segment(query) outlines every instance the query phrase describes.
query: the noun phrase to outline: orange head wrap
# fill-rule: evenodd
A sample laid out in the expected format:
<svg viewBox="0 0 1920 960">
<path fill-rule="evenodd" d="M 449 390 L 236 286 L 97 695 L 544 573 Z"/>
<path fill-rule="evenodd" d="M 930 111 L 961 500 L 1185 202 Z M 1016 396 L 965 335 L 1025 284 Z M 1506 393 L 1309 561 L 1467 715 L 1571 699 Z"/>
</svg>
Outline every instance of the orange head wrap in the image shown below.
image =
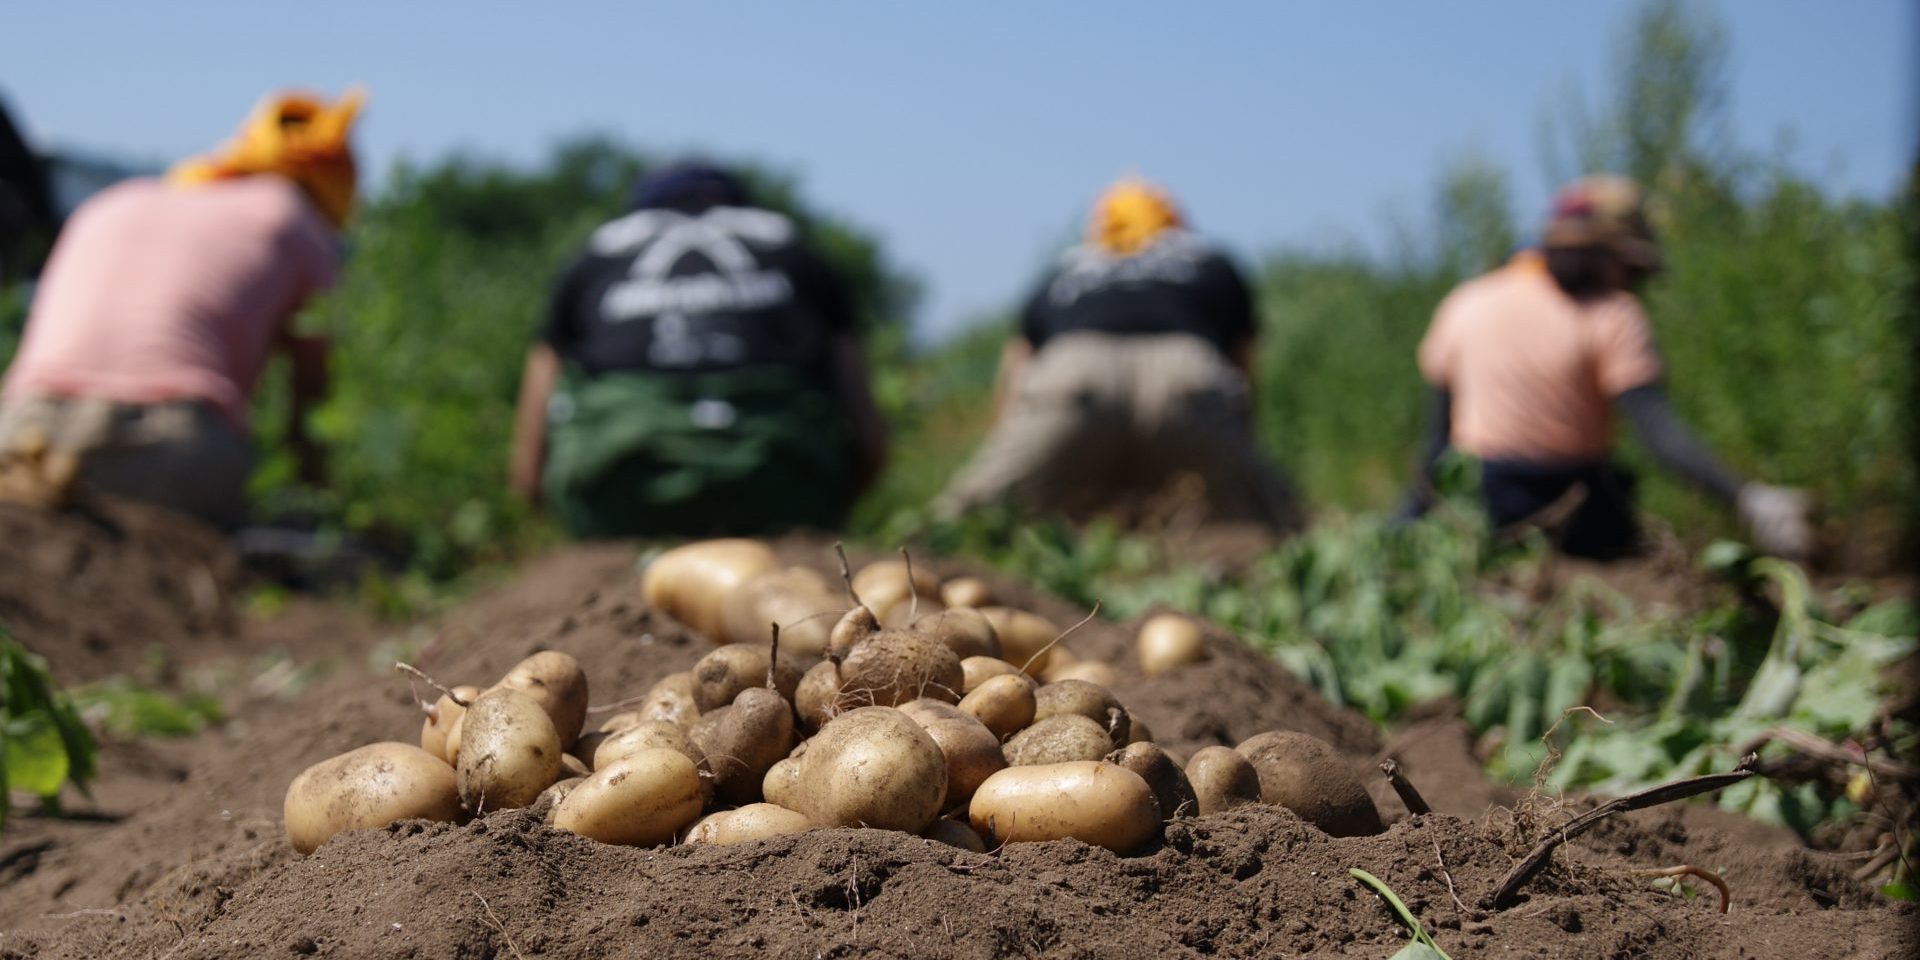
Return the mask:
<svg viewBox="0 0 1920 960">
<path fill-rule="evenodd" d="M 354 204 L 357 184 L 356 168 L 348 137 L 365 95 L 355 87 L 331 105 L 305 94 L 283 94 L 266 97 L 232 138 L 214 153 L 182 161 L 169 171 L 169 179 L 176 183 L 196 184 L 259 174 L 283 175 L 301 186 L 320 210 L 337 227 L 345 225 Z"/>
<path fill-rule="evenodd" d="M 1087 241 L 1115 254 L 1130 256 L 1147 247 L 1157 235 L 1168 229 L 1183 226 L 1182 216 L 1164 190 L 1144 180 L 1130 177 L 1119 180 L 1105 191 L 1096 202 L 1087 232 Z"/>
</svg>

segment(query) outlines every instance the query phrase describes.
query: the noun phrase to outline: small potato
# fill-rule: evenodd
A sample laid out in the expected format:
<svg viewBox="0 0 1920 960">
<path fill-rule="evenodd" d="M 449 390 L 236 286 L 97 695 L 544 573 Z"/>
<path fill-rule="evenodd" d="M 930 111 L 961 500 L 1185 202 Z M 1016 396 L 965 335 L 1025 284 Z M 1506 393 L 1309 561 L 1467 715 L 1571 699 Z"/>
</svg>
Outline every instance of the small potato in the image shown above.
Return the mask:
<svg viewBox="0 0 1920 960">
<path fill-rule="evenodd" d="M 835 704 L 841 685 L 837 663 L 831 660 L 822 660 L 807 671 L 796 688 L 794 696 L 794 706 L 802 728 L 809 734 L 818 730 L 836 711 Z"/>
<path fill-rule="evenodd" d="M 801 759 L 791 756 L 776 762 L 767 772 L 762 782 L 762 795 L 765 802 L 792 809 L 798 809 L 800 787 Z"/>
<path fill-rule="evenodd" d="M 733 538 L 694 542 L 663 553 L 648 566 L 641 581 L 643 598 L 649 606 L 662 610 L 718 644 L 726 639 L 726 609 L 735 590 L 753 577 L 779 566 L 772 549 L 757 541 Z"/>
<path fill-rule="evenodd" d="M 977 853 L 986 853 L 986 848 L 978 832 L 964 822 L 945 818 L 934 821 L 921 835 L 923 838 Z"/>
<path fill-rule="evenodd" d="M 692 672 L 693 703 L 703 712 L 726 706 L 744 689 L 766 686 L 771 647 L 767 644 L 728 644 L 711 651 L 696 664 Z M 783 645 L 774 679 L 780 695 L 790 700 L 806 670 L 798 657 L 789 656 Z"/>
<path fill-rule="evenodd" d="M 954 718 L 971 718 L 952 703 L 928 698 L 919 698 L 900 705 L 896 707 L 924 727 L 936 720 Z"/>
<path fill-rule="evenodd" d="M 543 651 L 524 658 L 492 689 L 511 689 L 523 693 L 541 705 L 552 719 L 563 748 L 571 747 L 583 729 L 588 705 L 588 685 L 584 670 L 573 656 L 557 651 Z"/>
<path fill-rule="evenodd" d="M 980 784 L 988 777 L 1007 766 L 998 737 L 976 719 L 963 715 L 940 717 L 922 724 L 924 729 L 940 749 L 946 762 L 948 784 L 942 809 L 952 810 L 967 802 Z"/>
<path fill-rule="evenodd" d="M 1251 737 L 1234 749 L 1250 761 L 1258 775 L 1262 802 L 1284 806 L 1333 837 L 1379 834 L 1384 831 L 1378 812 L 1365 788 L 1332 745 L 1309 735 L 1293 731 L 1271 731 Z"/>
<path fill-rule="evenodd" d="M 583 778 L 592 772 L 592 767 L 585 761 L 570 753 L 563 753 L 561 759 L 561 775 L 563 779 L 576 777 Z"/>
<path fill-rule="evenodd" d="M 1139 849 L 1160 833 L 1161 815 L 1152 790 L 1139 775 L 1113 764 L 1093 760 L 1033 766 L 1010 767 L 988 778 L 975 793 L 969 808 L 969 821 L 975 829 L 998 843 L 1074 839 L 1124 854 Z"/>
<path fill-rule="evenodd" d="M 1047 765 L 1071 761 L 1099 760 L 1114 749 L 1108 731 L 1088 718 L 1075 714 L 1065 714 L 1037 721 L 1008 740 L 1003 747 L 1003 754 L 1009 766 Z"/>
<path fill-rule="evenodd" d="M 1110 665 L 1097 661 L 1083 660 L 1063 666 L 1050 666 L 1044 676 L 1046 682 L 1053 683 L 1065 680 L 1076 680 L 1091 683 L 1108 688 L 1118 681 L 1118 673 Z"/>
<path fill-rule="evenodd" d="M 551 717 L 538 701 L 511 688 L 495 688 L 476 698 L 460 721 L 461 739 L 457 769 L 460 798 L 475 814 L 498 809 L 522 808 L 532 804 L 542 791 L 560 778 L 563 751 Z"/>
<path fill-rule="evenodd" d="M 480 688 L 472 686 L 458 686 L 451 688 L 452 697 L 443 693 L 436 703 L 427 709 L 421 732 L 420 743 L 422 749 L 451 764 L 447 747 L 447 739 L 452 728 L 466 709 L 461 702 L 469 703 L 481 694 Z"/>
<path fill-rule="evenodd" d="M 963 681 L 959 658 L 946 646 L 919 633 L 903 630 L 884 630 L 855 646 L 839 664 L 841 687 L 835 703 L 841 710 L 870 705 L 892 706 L 923 697 L 958 702 Z"/>
<path fill-rule="evenodd" d="M 557 781 L 541 793 L 531 808 L 536 811 L 544 810 L 543 822 L 551 826 L 559 804 L 575 788 L 585 781 L 585 775 L 570 776 Z"/>
<path fill-rule="evenodd" d="M 463 815 L 454 770 L 438 757 L 424 749 L 395 741 L 368 745 L 310 766 L 290 782 L 282 812 L 290 842 L 299 853 L 310 854 L 335 833 L 353 829 L 374 829 L 402 819 L 422 819 L 452 823 Z"/>
<path fill-rule="evenodd" d="M 911 624 L 910 629 L 926 634 L 944 644 L 962 659 L 975 656 L 999 657 L 1001 653 L 1000 643 L 992 625 L 982 613 L 969 607 L 923 614 Z"/>
<path fill-rule="evenodd" d="M 640 720 L 658 720 L 673 723 L 684 728 L 690 728 L 701 712 L 694 698 L 694 683 L 691 671 L 682 671 L 669 674 L 654 684 L 634 712 Z"/>
<path fill-rule="evenodd" d="M 704 758 L 704 753 L 696 746 L 686 730 L 676 725 L 662 721 L 646 721 L 606 737 L 591 755 L 592 767 L 597 770 L 606 767 L 631 754 L 643 749 L 662 748 L 678 750 L 698 765 Z"/>
<path fill-rule="evenodd" d="M 567 750 L 563 762 L 564 766 L 566 758 L 574 758 L 585 764 L 589 771 L 593 768 L 595 756 L 599 747 L 612 735 L 604 731 L 594 731 L 582 734 Z"/>
<path fill-rule="evenodd" d="M 704 755 L 716 798 L 727 804 L 745 804 L 762 800 L 761 789 L 767 771 L 791 750 L 794 732 L 792 707 L 777 694 L 764 688 L 754 688 L 742 691 L 732 704 L 702 716 L 689 733 L 689 738 Z"/>
<path fill-rule="evenodd" d="M 1054 651 L 1048 647 L 1062 632 L 1051 620 L 1029 612 L 1006 607 L 988 607 L 980 609 L 993 626 L 1001 645 L 1003 659 L 1037 678 L 1044 672 Z"/>
<path fill-rule="evenodd" d="M 941 587 L 940 598 L 948 608 L 983 608 L 994 603 L 991 588 L 984 579 L 973 577 L 960 577 L 944 582 Z"/>
<path fill-rule="evenodd" d="M 685 835 L 684 843 L 736 844 L 751 842 L 781 835 L 802 832 L 814 826 L 804 814 L 770 803 L 754 803 L 734 809 L 711 814 L 694 824 Z"/>
<path fill-rule="evenodd" d="M 969 693 L 990 677 L 1012 674 L 1026 676 L 1018 667 L 998 658 L 977 656 L 962 658 L 963 680 L 963 693 Z"/>
<path fill-rule="evenodd" d="M 1112 762 L 1141 776 L 1153 791 L 1163 816 L 1168 819 L 1195 816 L 1199 810 L 1194 790 L 1183 771 L 1163 749 L 1151 743 L 1134 743 L 1113 755 Z"/>
<path fill-rule="evenodd" d="M 1261 797 L 1259 777 L 1251 762 L 1231 748 L 1216 745 L 1203 748 L 1194 754 L 1186 766 L 1185 771 L 1196 797 L 1199 815 L 1203 816 L 1225 811 L 1244 804 L 1259 802 Z"/>
<path fill-rule="evenodd" d="M 1202 631 L 1191 619 L 1175 614 L 1160 614 L 1149 619 L 1141 626 L 1135 643 L 1142 670 L 1149 677 L 1157 676 L 1169 670 L 1205 659 L 1207 654 Z"/>
<path fill-rule="evenodd" d="M 864 826 L 918 833 L 937 817 L 947 789 L 945 758 L 931 736 L 904 714 L 889 707 L 863 707 L 832 718 L 810 742 L 801 758 L 800 809 L 818 826 Z"/>
<path fill-rule="evenodd" d="M 1062 715 L 1079 715 L 1092 720 L 1108 731 L 1115 749 L 1126 745 L 1131 729 L 1131 717 L 1107 687 L 1083 680 L 1067 679 L 1041 685 L 1035 692 L 1035 722 Z"/>
<path fill-rule="evenodd" d="M 804 567 L 790 567 L 761 573 L 738 587 L 725 611 L 727 642 L 764 644 L 769 640 L 771 624 L 780 624 L 781 651 L 803 656 L 823 656 L 831 629 L 851 605 L 841 588 L 819 573 Z"/>
<path fill-rule="evenodd" d="M 826 658 L 838 664 L 857 646 L 881 630 L 880 621 L 869 607 L 863 605 L 852 608 L 830 630 Z"/>
<path fill-rule="evenodd" d="M 939 603 L 940 580 L 929 571 L 920 567 L 914 567 L 911 585 L 908 580 L 906 564 L 902 561 L 889 560 L 869 564 L 856 573 L 852 580 L 852 588 L 862 602 L 877 614 L 908 600 L 916 593 L 921 597 L 920 612 L 928 612 L 928 603 Z M 906 609 L 904 604 L 901 609 L 903 615 Z"/>
<path fill-rule="evenodd" d="M 699 817 L 707 796 L 695 766 L 683 753 L 659 747 L 634 753 L 588 777 L 561 800 L 554 814 L 553 825 L 559 829 L 606 843 L 639 846 L 648 846 L 671 842 L 680 830 Z"/>
<path fill-rule="evenodd" d="M 998 738 L 1003 740 L 1014 735 L 1033 722 L 1035 710 L 1035 686 L 1030 678 L 1017 672 L 993 677 L 980 684 L 960 701 L 958 709 L 980 721 Z"/>
</svg>

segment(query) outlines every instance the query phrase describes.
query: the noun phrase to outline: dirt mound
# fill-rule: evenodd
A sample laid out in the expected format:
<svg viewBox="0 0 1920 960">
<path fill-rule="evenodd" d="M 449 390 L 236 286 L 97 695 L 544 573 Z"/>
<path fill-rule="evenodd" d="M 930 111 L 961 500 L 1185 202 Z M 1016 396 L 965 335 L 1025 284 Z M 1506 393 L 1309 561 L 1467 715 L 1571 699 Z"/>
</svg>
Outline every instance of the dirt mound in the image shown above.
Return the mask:
<svg viewBox="0 0 1920 960">
<path fill-rule="evenodd" d="M 1846 879 L 1847 864 L 1803 849 L 1784 833 L 1693 807 L 1631 815 L 1576 845 L 1529 888 L 1525 904 L 1497 913 L 1479 905 L 1519 854 L 1499 822 L 1468 823 L 1506 796 L 1478 775 L 1464 731 L 1441 719 L 1391 746 L 1442 813 L 1412 819 L 1382 798 L 1392 829 L 1376 838 L 1331 839 L 1283 810 L 1261 807 L 1176 824 L 1144 855 L 1123 858 L 1074 842 L 1014 845 L 986 857 L 874 830 L 821 831 L 733 848 L 619 849 L 546 829 L 522 812 L 502 812 L 463 826 L 408 824 L 336 837 L 311 858 L 292 853 L 278 819 L 285 784 L 305 765 L 373 740 L 412 738 L 420 720 L 404 680 L 367 674 L 365 652 L 383 636 L 332 636 L 334 673 L 301 695 L 245 698 L 224 730 L 188 741 L 115 747 L 89 820 L 22 819 L 0 844 L 0 957 L 253 957 L 289 954 L 349 957 L 850 956 L 1388 956 L 1404 937 L 1387 910 L 1345 872 L 1356 865 L 1385 879 L 1457 957 L 1515 949 L 1543 957 L 1916 956 L 1913 910 L 1888 906 Z M 583 661 L 600 704 L 637 694 L 662 674 L 689 667 L 711 645 L 638 601 L 632 549 L 614 546 L 570 550 L 535 563 L 421 634 L 417 663 L 447 682 L 488 681 L 537 648 L 563 649 Z M 1175 751 L 1237 741 L 1265 729 L 1299 729 L 1333 741 L 1363 771 L 1383 754 L 1381 739 L 1361 718 L 1328 705 L 1270 661 L 1217 634 L 1210 661 L 1157 679 L 1142 678 L 1129 656 L 1131 625 L 1092 622 L 1067 642 L 1079 655 L 1109 660 L 1122 676 L 1115 692 Z M 1725 868 L 1736 892 L 1733 915 L 1661 891 L 1630 870 L 1682 861 Z M 1085 612 L 994 578 L 1000 596 L 1069 624 Z"/>
</svg>

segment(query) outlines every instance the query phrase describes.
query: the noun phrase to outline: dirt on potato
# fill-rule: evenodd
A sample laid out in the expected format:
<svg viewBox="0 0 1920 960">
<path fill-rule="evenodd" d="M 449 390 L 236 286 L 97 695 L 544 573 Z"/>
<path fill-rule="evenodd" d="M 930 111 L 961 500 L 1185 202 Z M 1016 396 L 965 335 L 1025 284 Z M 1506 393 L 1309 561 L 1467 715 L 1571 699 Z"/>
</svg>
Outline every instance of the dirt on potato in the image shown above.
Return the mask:
<svg viewBox="0 0 1920 960">
<path fill-rule="evenodd" d="M 247 958 L 306 955 L 360 958 L 555 958 L 762 955 L 776 957 L 1387 957 L 1405 944 L 1405 932 L 1379 898 L 1347 875 L 1356 866 L 1385 879 L 1453 957 L 1920 957 L 1920 914 L 1849 880 L 1853 862 L 1808 850 L 1789 833 L 1695 804 L 1624 814 L 1567 847 L 1512 908 L 1496 912 L 1483 903 L 1526 847 L 1511 838 L 1512 792 L 1481 775 L 1464 724 L 1440 707 L 1385 738 L 1361 717 L 1330 705 L 1265 657 L 1209 626 L 1209 660 L 1147 679 L 1132 658 L 1133 623 L 1090 622 L 1064 642 L 1076 655 L 1114 666 L 1118 698 L 1177 756 L 1275 729 L 1304 731 L 1332 743 L 1368 786 L 1389 829 L 1376 836 L 1333 839 L 1283 809 L 1261 805 L 1175 822 L 1140 855 L 1122 857 L 1075 841 L 1017 844 L 983 855 L 892 832 L 827 829 L 732 846 L 612 847 L 550 829 L 528 811 L 502 811 L 461 826 L 409 822 L 336 836 L 308 858 L 292 851 L 279 819 L 288 781 L 309 764 L 370 742 L 416 736 L 421 714 L 403 677 L 369 670 L 369 651 L 409 634 L 416 665 L 445 683 L 489 684 L 538 649 L 566 651 L 585 667 L 596 706 L 640 695 L 662 675 L 688 669 L 714 645 L 641 602 L 633 547 L 616 544 L 574 548 L 531 561 L 517 574 L 418 630 L 335 624 L 291 648 L 324 676 L 299 692 L 238 696 L 229 723 L 194 738 L 108 745 L 93 798 L 71 798 L 69 819 L 21 816 L 0 839 L 0 958 Z M 1634 872 L 1680 862 L 1719 869 L 1734 891 L 1731 912 L 1716 913 L 1712 895 L 1680 898 Z M 1390 751 L 1437 812 L 1410 818 L 1372 769 Z M 1086 612 L 991 575 L 997 598 L 1071 625 Z M 835 569 L 821 542 L 796 538 L 776 545 L 783 561 Z M 245 656 L 262 632 L 286 627 L 237 621 L 226 644 Z M 940 574 L 981 571 L 925 557 Z M 1575 798 L 1550 813 L 1566 817 L 1588 802 Z M 47 636 L 15 628 L 37 650 Z"/>
</svg>

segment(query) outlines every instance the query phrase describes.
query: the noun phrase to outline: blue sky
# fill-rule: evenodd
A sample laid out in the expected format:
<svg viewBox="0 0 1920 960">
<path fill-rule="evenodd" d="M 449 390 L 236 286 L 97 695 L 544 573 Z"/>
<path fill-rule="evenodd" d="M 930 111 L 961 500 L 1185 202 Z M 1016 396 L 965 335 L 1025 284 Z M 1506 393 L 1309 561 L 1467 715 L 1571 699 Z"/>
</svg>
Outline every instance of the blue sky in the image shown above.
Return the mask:
<svg viewBox="0 0 1920 960">
<path fill-rule="evenodd" d="M 1548 105 L 1604 88 L 1616 32 L 1636 7 L 1628 0 L 1567 4 L 1502 0 L 1174 4 L 1067 2 L 1029 4 L 837 2 L 580 3 L 568 5 L 400 3 L 128 5 L 73 1 L 13 6 L 0 29 L 0 91 L 37 143 L 164 160 L 217 143 L 265 89 L 296 84 L 332 91 L 361 81 L 373 96 L 358 138 L 370 169 L 457 150 L 531 163 L 558 137 L 608 131 L 645 146 L 754 158 L 799 174 L 810 197 L 883 236 L 893 257 L 928 285 L 917 323 L 932 334 L 1017 298 L 1102 184 L 1130 169 L 1169 184 L 1197 224 L 1249 259 L 1281 246 L 1381 245 L 1395 225 L 1426 217 L 1434 181 L 1447 161 L 1474 152 L 1512 171 L 1517 209 L 1531 218 L 1545 201 L 1540 125 Z M 1883 198 L 1891 193 L 1914 153 L 1916 4 L 1899 0 L 1721 3 L 1731 37 L 1729 114 L 1736 139 L 1752 148 L 1775 148 L 1834 192 Z"/>
</svg>

